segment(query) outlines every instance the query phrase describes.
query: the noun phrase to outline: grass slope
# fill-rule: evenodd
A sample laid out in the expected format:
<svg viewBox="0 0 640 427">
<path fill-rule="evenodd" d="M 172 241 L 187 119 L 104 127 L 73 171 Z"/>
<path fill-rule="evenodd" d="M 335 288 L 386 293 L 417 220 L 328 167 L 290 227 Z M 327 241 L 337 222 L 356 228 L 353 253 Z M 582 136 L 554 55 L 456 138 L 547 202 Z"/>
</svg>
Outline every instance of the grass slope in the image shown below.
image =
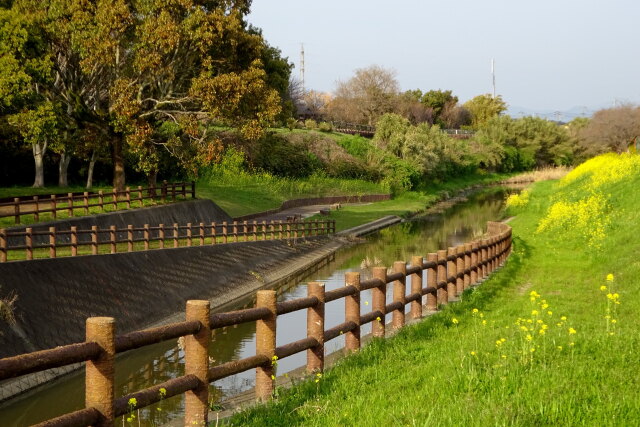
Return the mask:
<svg viewBox="0 0 640 427">
<path fill-rule="evenodd" d="M 514 252 L 505 266 L 486 282 L 464 293 L 462 302 L 447 306 L 444 310 L 418 324 L 406 328 L 390 340 L 376 340 L 356 355 L 345 359 L 316 382 L 311 380 L 283 393 L 277 401 L 237 415 L 229 421 L 233 425 L 356 425 L 363 426 L 386 425 L 536 425 L 636 425 L 640 416 L 640 382 L 636 373 L 640 360 L 638 327 L 640 262 L 636 261 L 640 243 L 635 237 L 640 198 L 636 189 L 640 183 L 640 160 L 610 156 L 578 169 L 559 183 L 547 182 L 536 183 L 512 224 L 514 231 Z M 585 209 L 578 206 L 597 193 L 604 196 L 604 206 Z M 604 224 L 603 233 L 595 239 L 583 224 Z M 549 218 L 561 227 L 537 232 L 543 218 Z M 558 213 L 562 203 L 574 203 L 573 209 Z M 612 180 L 610 170 L 620 172 Z"/>
</svg>

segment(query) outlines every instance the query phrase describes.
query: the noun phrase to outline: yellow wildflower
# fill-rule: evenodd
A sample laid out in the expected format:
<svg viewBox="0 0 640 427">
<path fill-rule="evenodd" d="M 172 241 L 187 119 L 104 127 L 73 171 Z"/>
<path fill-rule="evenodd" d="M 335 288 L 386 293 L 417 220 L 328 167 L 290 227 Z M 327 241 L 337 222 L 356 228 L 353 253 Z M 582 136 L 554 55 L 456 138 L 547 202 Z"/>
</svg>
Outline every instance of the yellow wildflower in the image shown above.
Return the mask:
<svg viewBox="0 0 640 427">
<path fill-rule="evenodd" d="M 614 281 L 614 275 L 610 273 L 606 276 L 606 280 L 610 282 Z"/>
</svg>

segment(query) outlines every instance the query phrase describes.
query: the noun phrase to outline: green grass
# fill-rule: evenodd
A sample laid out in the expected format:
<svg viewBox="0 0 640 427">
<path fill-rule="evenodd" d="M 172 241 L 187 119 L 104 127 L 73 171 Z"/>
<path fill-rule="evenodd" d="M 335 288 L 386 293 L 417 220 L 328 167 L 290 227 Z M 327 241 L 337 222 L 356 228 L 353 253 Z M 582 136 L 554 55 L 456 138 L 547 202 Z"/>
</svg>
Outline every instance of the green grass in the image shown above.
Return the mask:
<svg viewBox="0 0 640 427">
<path fill-rule="evenodd" d="M 611 222 L 599 249 L 587 246 L 585 239 L 570 227 L 547 233 L 536 233 L 539 222 L 553 202 L 561 199 L 586 197 L 590 194 L 579 182 L 562 189 L 552 182 L 540 182 L 533 187 L 529 202 L 511 223 L 514 231 L 514 252 L 505 266 L 483 284 L 466 292 L 461 302 L 451 305 L 420 323 L 406 328 L 392 339 L 375 340 L 358 354 L 347 358 L 326 373 L 319 383 L 309 381 L 282 393 L 277 401 L 241 413 L 230 420 L 231 425 L 306 425 L 327 426 L 350 425 L 466 425 L 471 426 L 504 425 L 534 426 L 543 425 L 636 425 L 640 415 L 640 385 L 637 379 L 637 367 L 640 363 L 640 318 L 636 315 L 640 310 L 639 263 L 637 259 L 640 242 L 635 238 L 640 198 L 636 190 L 640 184 L 640 174 L 636 171 L 623 180 L 600 188 L 609 197 Z M 607 296 L 599 287 L 610 285 L 620 294 L 614 336 L 608 332 L 606 318 Z M 549 326 L 544 335 L 539 334 L 538 318 Z M 542 296 L 530 302 L 531 291 Z M 521 331 L 519 326 L 534 327 L 534 331 Z M 608 274 L 616 276 L 614 282 L 605 281 Z M 542 308 L 542 299 L 549 306 Z"/>
</svg>

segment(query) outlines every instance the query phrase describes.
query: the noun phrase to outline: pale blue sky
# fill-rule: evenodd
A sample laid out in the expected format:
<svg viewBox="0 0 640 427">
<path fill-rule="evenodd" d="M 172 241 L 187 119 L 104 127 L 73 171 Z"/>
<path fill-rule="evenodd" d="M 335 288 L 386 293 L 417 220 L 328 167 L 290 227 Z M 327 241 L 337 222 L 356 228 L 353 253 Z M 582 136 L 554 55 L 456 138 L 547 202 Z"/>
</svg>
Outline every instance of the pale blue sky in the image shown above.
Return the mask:
<svg viewBox="0 0 640 427">
<path fill-rule="evenodd" d="M 640 0 L 528 0 L 446 0 L 436 1 L 326 0 L 322 1 L 254 0 L 248 21 L 261 28 L 267 41 L 280 49 L 296 66 L 294 73 L 299 74 L 300 43 L 305 45 L 306 88 L 332 92 L 337 79 L 345 80 L 352 76 L 355 69 L 375 64 L 394 69 L 402 89 L 451 89 L 463 102 L 476 95 L 491 92 L 490 60 L 495 57 L 497 91 L 510 105 L 540 110 L 564 110 L 574 107 L 604 108 L 616 102 L 640 103 Z"/>
</svg>

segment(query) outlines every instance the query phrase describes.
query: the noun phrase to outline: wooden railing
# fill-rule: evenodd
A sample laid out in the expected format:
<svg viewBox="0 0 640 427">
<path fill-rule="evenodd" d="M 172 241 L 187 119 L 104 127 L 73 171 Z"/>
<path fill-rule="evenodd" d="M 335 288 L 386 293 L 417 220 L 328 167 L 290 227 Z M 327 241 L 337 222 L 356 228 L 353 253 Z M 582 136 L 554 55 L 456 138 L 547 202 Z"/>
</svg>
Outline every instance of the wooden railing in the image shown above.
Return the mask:
<svg viewBox="0 0 640 427">
<path fill-rule="evenodd" d="M 79 230 L 74 226 L 61 230 L 51 227 L 47 230 L 39 231 L 27 227 L 24 232 L 0 229 L 0 262 L 8 262 L 9 254 L 24 251 L 24 258 L 18 255 L 15 259 L 34 260 L 34 251 L 42 250 L 37 257 L 42 258 L 55 258 L 60 255 L 59 249 L 70 248 L 70 253 L 66 256 L 76 256 L 80 254 L 92 254 L 107 253 L 129 252 L 169 247 L 176 247 L 247 241 L 286 239 L 294 239 L 335 233 L 335 220 L 287 221 L 268 221 L 254 222 L 244 221 L 202 223 L 181 225 L 177 223 L 170 225 L 160 224 L 156 227 L 145 223 L 142 228 L 129 225 L 125 228 L 110 227 L 101 229 L 93 225 L 91 229 Z M 118 244 L 126 245 L 126 250 L 123 246 L 118 250 Z"/>
<path fill-rule="evenodd" d="M 96 193 L 85 192 L 81 194 L 71 193 L 64 195 L 33 196 L 30 200 L 24 197 L 15 197 L 13 201 L 0 203 L 0 217 L 14 217 L 15 224 L 20 224 L 22 216 L 33 215 L 33 222 L 39 222 L 41 213 L 51 213 L 52 219 L 57 219 L 58 212 L 66 212 L 69 217 L 73 217 L 79 208 L 88 216 L 90 208 L 97 207 L 103 213 L 107 207 L 117 211 L 120 204 L 124 204 L 126 209 L 130 209 L 132 205 L 144 206 L 144 200 L 160 200 L 164 202 L 168 200 L 176 201 L 179 197 L 185 200 L 188 195 L 195 199 L 195 182 L 168 183 L 164 181 L 160 187 L 150 187 L 144 188 L 139 186 L 133 190 L 129 187 L 120 191 L 115 189 L 105 192 L 101 190 Z"/>
<path fill-rule="evenodd" d="M 392 313 L 391 329 L 402 328 L 406 321 L 405 306 L 410 303 L 410 319 L 421 319 L 424 309 L 434 311 L 486 277 L 505 262 L 511 250 L 511 228 L 503 223 L 489 223 L 488 238 L 427 254 L 426 262 L 422 255 L 413 256 L 408 267 L 405 261 L 396 261 L 390 274 L 385 267 L 374 267 L 372 279 L 361 280 L 359 272 L 345 273 L 345 287 L 325 292 L 324 283 L 314 282 L 308 283 L 308 297 L 277 303 L 275 290 L 258 290 L 256 307 L 231 312 L 211 314 L 208 300 L 187 300 L 185 321 L 115 336 L 115 319 L 107 317 L 94 317 L 86 320 L 86 341 L 57 348 L 0 359 L 0 380 L 7 379 L 61 366 L 86 361 L 86 382 L 85 409 L 64 415 L 41 424 L 49 426 L 112 426 L 115 418 L 167 398 L 186 393 L 184 426 L 206 425 L 209 399 L 208 384 L 217 380 L 256 368 L 255 390 L 257 401 L 269 400 L 273 394 L 276 360 L 307 350 L 307 372 L 318 372 L 324 369 L 324 344 L 344 333 L 346 351 L 355 352 L 361 347 L 361 326 L 372 322 L 372 336 L 382 338 L 386 335 L 385 314 Z M 114 399 L 115 354 L 184 336 L 185 375 Z M 208 350 L 213 330 L 256 321 L 256 354 L 250 357 L 209 367 Z M 276 325 L 278 316 L 300 310 L 307 310 L 307 338 L 276 347 Z M 345 298 L 345 322 L 329 329 L 325 328 L 325 304 Z M 372 290 L 372 312 L 361 313 L 360 294 L 366 290 Z M 386 303 L 386 286 L 393 282 L 393 302 Z M 411 289 L 407 295 L 407 277 Z"/>
</svg>

